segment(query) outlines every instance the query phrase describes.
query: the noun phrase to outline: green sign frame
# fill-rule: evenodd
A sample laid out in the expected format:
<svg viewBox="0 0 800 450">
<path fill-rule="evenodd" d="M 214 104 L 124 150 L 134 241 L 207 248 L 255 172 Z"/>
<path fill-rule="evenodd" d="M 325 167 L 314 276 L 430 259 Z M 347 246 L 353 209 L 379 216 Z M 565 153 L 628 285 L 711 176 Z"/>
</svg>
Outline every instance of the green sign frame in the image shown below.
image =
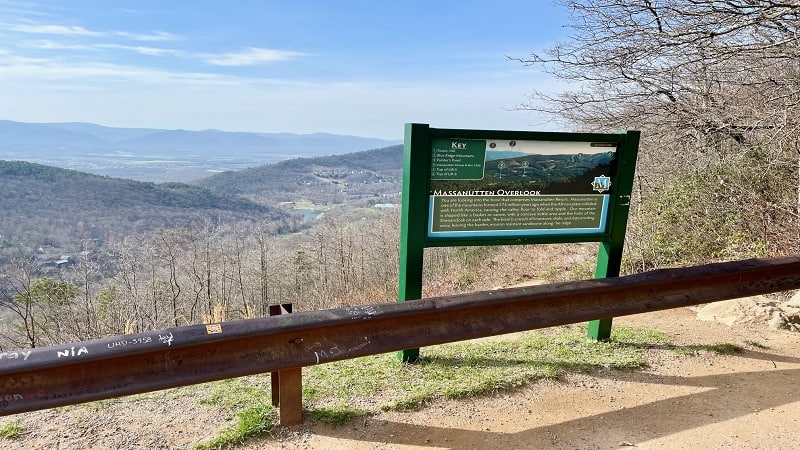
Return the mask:
<svg viewBox="0 0 800 450">
<path fill-rule="evenodd" d="M 428 124 L 408 123 L 405 127 L 399 278 L 399 301 L 420 299 L 422 295 L 422 273 L 424 249 L 428 247 L 600 242 L 595 278 L 619 276 L 640 135 L 639 131 L 626 131 L 612 134 L 545 132 L 431 128 Z M 600 340 L 610 337 L 612 318 L 589 322 L 589 338 Z M 402 351 L 403 361 L 416 361 L 419 356 L 419 348 Z"/>
</svg>

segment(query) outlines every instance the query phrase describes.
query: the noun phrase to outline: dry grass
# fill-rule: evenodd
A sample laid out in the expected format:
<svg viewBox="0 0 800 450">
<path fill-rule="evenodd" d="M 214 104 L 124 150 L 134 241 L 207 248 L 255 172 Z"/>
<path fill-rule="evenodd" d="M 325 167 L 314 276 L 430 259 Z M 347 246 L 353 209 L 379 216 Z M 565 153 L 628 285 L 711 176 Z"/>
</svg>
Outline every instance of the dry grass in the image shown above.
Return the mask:
<svg viewBox="0 0 800 450">
<path fill-rule="evenodd" d="M 508 246 L 485 248 L 482 258 L 460 258 L 457 254 L 448 258 L 449 265 L 446 270 L 430 278 L 423 288 L 423 296 L 428 297 L 441 296 L 546 282 L 557 282 L 592 278 L 597 252 L 597 244 L 564 244 L 542 245 Z"/>
</svg>

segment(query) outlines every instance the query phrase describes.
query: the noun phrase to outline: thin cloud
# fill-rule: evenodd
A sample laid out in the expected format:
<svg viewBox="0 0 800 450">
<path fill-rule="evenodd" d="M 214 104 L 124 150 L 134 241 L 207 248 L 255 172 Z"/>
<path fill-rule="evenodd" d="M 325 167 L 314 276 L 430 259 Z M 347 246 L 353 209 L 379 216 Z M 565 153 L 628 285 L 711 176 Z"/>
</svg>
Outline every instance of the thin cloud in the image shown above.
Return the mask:
<svg viewBox="0 0 800 450">
<path fill-rule="evenodd" d="M 78 50 L 87 51 L 92 50 L 92 47 L 85 45 L 68 43 L 49 40 L 34 40 L 30 41 L 25 41 L 19 44 L 21 48 L 30 48 L 44 50 Z"/>
<path fill-rule="evenodd" d="M 251 47 L 247 49 L 239 52 L 231 52 L 212 55 L 206 54 L 200 56 L 208 64 L 220 66 L 245 66 L 293 59 L 306 55 L 300 52 Z"/>
<path fill-rule="evenodd" d="M 99 32 L 91 31 L 83 27 L 77 26 L 53 25 L 39 25 L 18 24 L 10 26 L 10 30 L 24 33 L 37 34 L 59 35 L 66 36 L 101 36 L 105 33 Z"/>
<path fill-rule="evenodd" d="M 116 44 L 100 44 L 95 47 L 106 49 L 112 49 L 124 50 L 133 52 L 144 55 L 153 56 L 184 56 L 184 52 L 174 49 L 143 46 L 131 46 Z"/>
<path fill-rule="evenodd" d="M 115 36 L 135 41 L 146 42 L 155 42 L 176 41 L 182 39 L 180 36 L 164 31 L 157 31 L 150 33 L 134 33 L 123 31 L 93 31 L 81 26 L 75 26 L 51 24 L 31 24 L 8 24 L 4 26 L 9 30 L 22 33 L 67 36 L 100 37 L 104 37 Z"/>
<path fill-rule="evenodd" d="M 152 47 L 148 46 L 133 46 L 118 44 L 96 44 L 88 45 L 50 40 L 31 40 L 19 43 L 20 48 L 47 50 L 92 52 L 100 50 L 123 50 L 149 56 L 185 56 L 185 52 L 176 49 Z"/>
<path fill-rule="evenodd" d="M 115 85 L 119 83 L 161 85 L 175 84 L 184 87 L 191 85 L 207 87 L 220 86 L 241 86 L 251 84 L 252 80 L 218 73 L 190 72 L 180 72 L 143 67 L 100 62 L 73 64 L 58 60 L 20 57 L 0 49 L 0 79 L 12 82 L 20 81 L 29 86 L 36 84 L 45 88 L 55 81 L 61 86 L 66 86 L 76 82 L 78 87 L 87 85 L 88 79 L 98 87 Z M 284 84 L 283 80 L 257 80 L 262 83 L 275 83 Z"/>
</svg>

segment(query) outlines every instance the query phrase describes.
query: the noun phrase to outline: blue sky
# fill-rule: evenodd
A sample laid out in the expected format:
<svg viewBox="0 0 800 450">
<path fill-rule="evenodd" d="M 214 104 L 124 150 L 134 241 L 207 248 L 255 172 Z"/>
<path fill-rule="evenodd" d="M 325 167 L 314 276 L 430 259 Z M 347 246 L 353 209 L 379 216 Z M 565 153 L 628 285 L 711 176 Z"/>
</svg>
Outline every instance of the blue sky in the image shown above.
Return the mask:
<svg viewBox="0 0 800 450">
<path fill-rule="evenodd" d="M 543 118 L 516 109 L 533 89 L 557 89 L 556 81 L 511 59 L 548 47 L 566 35 L 567 11 L 547 0 L 439 1 L 432 0 L 248 1 L 29 1 L 0 0 L 0 119 L 34 122 L 92 122 L 107 126 L 300 133 L 325 132 L 401 140 L 404 122 L 419 122 L 446 128 L 520 129 L 549 129 Z"/>
</svg>

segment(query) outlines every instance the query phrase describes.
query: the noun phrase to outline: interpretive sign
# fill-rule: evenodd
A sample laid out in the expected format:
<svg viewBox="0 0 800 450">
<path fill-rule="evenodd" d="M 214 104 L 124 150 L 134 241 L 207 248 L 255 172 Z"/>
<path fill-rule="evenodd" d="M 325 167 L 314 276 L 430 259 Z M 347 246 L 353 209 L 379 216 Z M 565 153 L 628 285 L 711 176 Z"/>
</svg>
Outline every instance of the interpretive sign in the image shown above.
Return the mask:
<svg viewBox="0 0 800 450">
<path fill-rule="evenodd" d="M 611 134 L 449 129 L 434 129 L 425 124 L 406 124 L 405 142 L 399 297 L 401 301 L 421 298 L 423 248 L 438 246 L 600 242 L 596 278 L 618 276 L 620 266 L 639 139 L 638 130 Z M 590 323 L 590 335 L 596 339 L 609 337 L 611 323 L 609 319 Z M 414 359 L 414 354 L 404 354 L 404 359 Z"/>
<path fill-rule="evenodd" d="M 432 141 L 428 238 L 531 236 L 567 234 L 605 233 L 612 179 L 616 169 L 616 142 L 589 142 L 435 139 Z"/>
</svg>

